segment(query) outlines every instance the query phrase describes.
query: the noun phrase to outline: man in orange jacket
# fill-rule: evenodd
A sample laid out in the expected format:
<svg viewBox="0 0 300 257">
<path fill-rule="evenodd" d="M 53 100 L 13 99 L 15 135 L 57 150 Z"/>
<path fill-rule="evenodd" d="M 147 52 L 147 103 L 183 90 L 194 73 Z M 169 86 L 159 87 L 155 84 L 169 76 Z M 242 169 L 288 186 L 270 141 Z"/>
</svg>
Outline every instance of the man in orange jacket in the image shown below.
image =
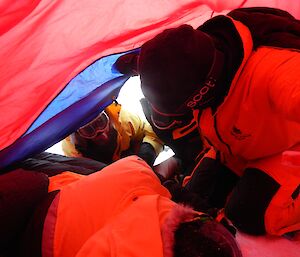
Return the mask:
<svg viewBox="0 0 300 257">
<path fill-rule="evenodd" d="M 210 216 L 174 202 L 170 199 L 171 195 L 167 189 L 162 186 L 159 180 L 148 165 L 139 156 L 130 156 L 117 161 L 98 172 L 85 176 L 75 175 L 73 182 L 61 186 L 57 181 L 60 175 L 49 178 L 52 191 L 37 208 L 32 221 L 25 235 L 21 250 L 22 256 L 83 257 L 108 257 L 113 255 L 129 257 L 142 255 L 146 257 L 180 257 L 184 256 L 191 257 L 201 256 L 214 257 L 222 256 L 241 257 L 241 252 L 232 234 L 220 224 L 212 220 Z"/>
<path fill-rule="evenodd" d="M 172 117 L 173 130 L 187 117 L 191 115 L 196 120 L 200 134 L 206 145 L 213 146 L 219 154 L 222 162 L 240 177 L 225 207 L 225 213 L 239 229 L 252 234 L 268 233 L 278 235 L 300 230 L 300 199 L 299 195 L 300 165 L 288 165 L 281 160 L 286 151 L 300 151 L 300 83 L 297 75 L 300 71 L 300 46 L 300 22 L 284 11 L 268 8 L 236 9 L 229 14 L 214 17 L 196 29 L 186 25 L 164 31 L 143 45 L 140 52 L 137 65 L 141 80 L 142 91 L 152 107 L 153 111 L 165 116 Z"/>
</svg>

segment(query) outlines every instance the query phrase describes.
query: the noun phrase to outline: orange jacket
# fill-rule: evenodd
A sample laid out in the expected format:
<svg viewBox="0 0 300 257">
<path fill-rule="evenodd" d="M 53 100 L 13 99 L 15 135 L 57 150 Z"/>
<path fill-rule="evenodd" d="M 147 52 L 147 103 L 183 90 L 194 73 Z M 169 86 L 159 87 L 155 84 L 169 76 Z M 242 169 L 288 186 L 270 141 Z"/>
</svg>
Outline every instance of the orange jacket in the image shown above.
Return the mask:
<svg viewBox="0 0 300 257">
<path fill-rule="evenodd" d="M 300 166 L 292 165 L 286 165 L 282 160 L 283 152 L 288 151 L 300 151 L 300 83 L 298 76 L 300 69 L 300 55 L 299 50 L 267 46 L 262 46 L 253 51 L 251 36 L 247 27 L 240 23 L 233 20 L 242 40 L 244 48 L 244 59 L 233 79 L 228 93 L 223 102 L 214 113 L 208 107 L 200 114 L 199 110 L 194 110 L 194 114 L 198 119 L 198 124 L 201 134 L 220 152 L 223 163 L 240 176 L 246 168 L 257 168 L 271 177 L 281 186 L 273 197 L 264 214 L 264 221 L 267 234 L 280 235 L 292 231 L 300 230 L 300 198 L 293 199 L 291 196 L 300 183 Z"/>
<path fill-rule="evenodd" d="M 297 50 L 275 48 L 271 47 L 260 47 L 254 52 L 252 48 L 252 39 L 248 29 L 244 25 L 239 22 L 233 21 L 240 35 L 244 45 L 244 59 L 232 82 L 229 92 L 224 101 L 218 108 L 214 115 L 209 108 L 204 110 L 198 119 L 200 132 L 213 144 L 216 149 L 221 151 L 225 164 L 235 171 L 237 174 L 241 175 L 243 169 L 249 165 L 254 166 L 256 160 L 281 153 L 300 143 L 300 83 L 298 76 L 300 69 L 300 54 Z M 193 114 L 197 115 L 199 111 L 195 110 Z"/>
<path fill-rule="evenodd" d="M 99 172 L 91 174 L 63 187 L 50 206 L 44 224 L 42 251 L 43 256 L 62 257 L 86 256 L 95 257 L 118 256 L 129 257 L 142 255 L 146 257 L 165 257 L 163 246 L 165 237 L 164 226 L 177 208 L 184 209 L 181 221 L 189 219 L 197 214 L 192 210 L 178 205 L 170 200 L 170 193 L 161 185 L 159 180 L 147 164 L 135 155 L 122 159 L 110 165 Z"/>
</svg>

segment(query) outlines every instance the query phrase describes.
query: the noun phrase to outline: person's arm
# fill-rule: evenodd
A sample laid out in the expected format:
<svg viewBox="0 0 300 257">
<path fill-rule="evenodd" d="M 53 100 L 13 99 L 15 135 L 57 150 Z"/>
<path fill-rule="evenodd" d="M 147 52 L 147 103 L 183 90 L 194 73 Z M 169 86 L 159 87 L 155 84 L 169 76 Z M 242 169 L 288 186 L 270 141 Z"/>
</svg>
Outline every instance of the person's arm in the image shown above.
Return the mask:
<svg viewBox="0 0 300 257">
<path fill-rule="evenodd" d="M 272 108 L 281 115 L 292 121 L 300 123 L 300 82 L 298 78 L 298 75 L 300 71 L 300 55 L 298 52 L 294 52 L 286 50 L 280 50 L 286 52 L 289 56 L 289 58 L 286 58 L 286 62 L 281 64 L 272 75 L 271 80 L 268 86 L 269 100 Z"/>
<path fill-rule="evenodd" d="M 165 180 L 173 178 L 177 175 L 181 173 L 182 167 L 182 161 L 178 158 L 175 156 L 171 156 L 173 157 L 169 157 L 167 160 L 163 161 L 157 165 L 154 166 L 153 169 L 155 172 L 159 174 L 165 178 Z"/>
<path fill-rule="evenodd" d="M 114 65 L 114 69 L 115 68 L 121 73 L 125 75 L 132 76 L 137 76 L 138 74 L 137 64 L 138 60 L 138 52 L 132 52 L 123 55 L 118 58 Z"/>
<path fill-rule="evenodd" d="M 248 27 L 251 33 L 253 40 L 255 48 L 262 46 L 273 46 L 285 48 L 292 48 L 299 49 L 300 45 L 299 39 L 300 31 L 300 21 L 295 19 L 292 15 L 285 11 L 278 9 L 274 8 L 262 7 L 253 7 L 251 8 L 241 8 L 233 10 L 227 14 L 229 16 L 241 22 Z"/>
<path fill-rule="evenodd" d="M 204 201 L 212 208 L 223 208 L 226 202 L 228 196 L 238 180 L 238 176 L 233 173 L 233 172 L 220 162 L 216 152 L 212 147 L 203 157 L 197 164 L 195 161 L 195 167 L 191 175 L 185 178 L 183 182 L 184 188 L 188 191 L 195 194 L 199 197 Z"/>
<path fill-rule="evenodd" d="M 150 143 L 141 143 L 140 149 L 139 150 L 137 154 L 140 157 L 145 161 L 146 161 L 148 165 L 152 167 L 157 156 L 155 151 L 153 147 Z"/>
<path fill-rule="evenodd" d="M 163 149 L 164 144 L 161 139 L 158 138 L 158 137 L 153 130 L 151 126 L 147 121 L 143 121 L 144 124 L 143 129 L 144 136 L 143 139 L 143 143 L 149 143 L 154 148 L 156 155 L 157 156 Z"/>
<path fill-rule="evenodd" d="M 121 109 L 120 117 L 122 125 L 123 124 L 127 123 L 127 127 L 131 130 L 127 132 L 129 133 L 132 141 L 141 142 L 140 149 L 139 147 L 138 155 L 143 159 L 152 167 L 155 160 L 158 155 L 163 149 L 163 144 L 161 140 L 157 137 L 152 128 L 148 122 L 143 120 L 137 115 L 129 112 L 123 109 Z"/>
<path fill-rule="evenodd" d="M 143 121 L 143 132 L 144 136 L 139 150 L 138 155 L 139 156 L 145 160 L 150 166 L 153 166 L 155 160 L 158 155 L 163 149 L 163 145 L 162 141 L 158 138 L 147 121 Z"/>
</svg>

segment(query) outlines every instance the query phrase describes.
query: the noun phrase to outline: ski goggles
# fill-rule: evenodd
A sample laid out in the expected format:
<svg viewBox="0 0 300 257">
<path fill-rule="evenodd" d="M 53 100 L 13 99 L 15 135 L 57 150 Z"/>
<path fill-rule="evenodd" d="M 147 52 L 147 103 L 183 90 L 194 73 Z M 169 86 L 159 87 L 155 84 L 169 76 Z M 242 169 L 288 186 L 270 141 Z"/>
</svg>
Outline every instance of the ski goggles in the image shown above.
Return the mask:
<svg viewBox="0 0 300 257">
<path fill-rule="evenodd" d="M 102 133 L 108 130 L 109 126 L 109 119 L 108 115 L 104 112 L 101 112 L 99 116 L 92 121 L 86 125 L 78 129 L 78 131 L 77 131 L 80 136 L 84 138 L 91 139 L 95 138 L 98 134 Z"/>
<path fill-rule="evenodd" d="M 195 125 L 194 119 L 192 113 L 178 114 L 171 114 L 163 113 L 159 111 L 151 105 L 151 122 L 157 129 L 162 130 L 173 130 L 181 127 L 185 127 L 190 125 L 191 124 Z"/>
</svg>

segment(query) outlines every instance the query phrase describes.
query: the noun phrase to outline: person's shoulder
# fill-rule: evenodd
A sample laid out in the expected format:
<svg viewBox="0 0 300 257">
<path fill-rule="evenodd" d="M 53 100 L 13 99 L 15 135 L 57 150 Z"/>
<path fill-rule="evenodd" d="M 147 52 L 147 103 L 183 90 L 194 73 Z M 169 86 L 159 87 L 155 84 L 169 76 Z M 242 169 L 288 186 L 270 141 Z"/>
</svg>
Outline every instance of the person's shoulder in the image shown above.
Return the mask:
<svg viewBox="0 0 300 257">
<path fill-rule="evenodd" d="M 208 20 L 198 27 L 197 30 L 200 30 L 207 33 L 210 32 L 211 32 L 211 30 L 219 29 L 221 30 L 227 27 L 234 27 L 234 25 L 231 17 L 230 17 L 226 15 L 218 15 Z"/>
</svg>

